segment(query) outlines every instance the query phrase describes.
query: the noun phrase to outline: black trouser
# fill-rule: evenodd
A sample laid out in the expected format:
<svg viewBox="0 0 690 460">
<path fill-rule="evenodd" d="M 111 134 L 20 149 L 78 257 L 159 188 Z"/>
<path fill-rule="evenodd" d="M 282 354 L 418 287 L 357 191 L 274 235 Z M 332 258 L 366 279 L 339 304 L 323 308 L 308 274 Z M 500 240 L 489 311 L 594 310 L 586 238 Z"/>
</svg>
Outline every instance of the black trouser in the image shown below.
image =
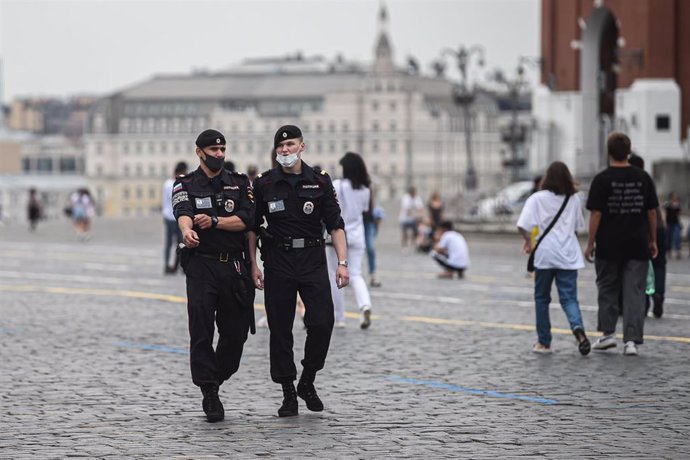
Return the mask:
<svg viewBox="0 0 690 460">
<path fill-rule="evenodd" d="M 248 292 L 252 299 L 245 299 L 244 305 L 237 296 L 237 283 L 249 279 L 244 262 L 235 264 L 231 258 L 228 262 L 222 262 L 193 255 L 185 269 L 187 285 L 189 328 L 190 338 L 190 359 L 192 379 L 194 384 L 199 386 L 208 383 L 220 385 L 238 370 L 244 344 L 247 338 L 252 311 L 246 306 L 253 303 L 253 288 Z M 216 349 L 213 350 L 214 320 L 217 326 L 219 337 Z M 238 266 L 244 277 L 237 273 Z"/>
<path fill-rule="evenodd" d="M 447 263 L 447 257 L 440 254 L 435 253 L 431 256 L 437 263 L 447 270 L 456 272 L 460 275 L 463 275 L 465 268 L 456 267 L 451 265 Z"/>
<path fill-rule="evenodd" d="M 277 383 L 293 382 L 296 378 L 297 372 L 294 360 L 292 330 L 295 316 L 296 298 L 298 291 L 305 306 L 304 322 L 307 330 L 304 357 L 301 363 L 306 372 L 317 372 L 324 367 L 334 323 L 334 310 L 323 246 L 318 248 L 292 249 L 287 254 L 280 252 L 265 271 L 265 303 L 270 332 L 270 367 L 272 380 Z M 287 261 L 293 262 L 292 270 L 286 270 Z"/>
</svg>

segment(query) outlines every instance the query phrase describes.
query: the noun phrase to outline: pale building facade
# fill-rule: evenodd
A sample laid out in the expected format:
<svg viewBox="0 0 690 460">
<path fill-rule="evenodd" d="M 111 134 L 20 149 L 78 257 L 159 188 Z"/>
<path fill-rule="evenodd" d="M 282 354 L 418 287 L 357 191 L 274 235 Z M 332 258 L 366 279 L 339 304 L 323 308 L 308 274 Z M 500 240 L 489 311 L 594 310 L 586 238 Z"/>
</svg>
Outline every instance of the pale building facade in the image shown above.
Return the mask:
<svg viewBox="0 0 690 460">
<path fill-rule="evenodd" d="M 296 124 L 302 129 L 307 147 L 304 159 L 308 164 L 320 166 L 336 177 L 340 174 L 339 160 L 347 150 L 362 153 L 373 179 L 378 198 L 383 200 L 400 196 L 407 185 L 415 185 L 423 197 L 438 189 L 447 200 L 463 194 L 467 164 L 463 117 L 452 101 L 452 83 L 442 77 L 428 77 L 399 70 L 393 65 L 392 50 L 385 26 L 386 16 L 381 16 L 381 32 L 375 45 L 373 64 L 366 66 L 338 59 L 331 63 L 319 58 L 256 59 L 220 73 L 158 76 L 98 101 L 89 119 L 85 139 L 85 173 L 97 202 L 101 203 L 105 214 L 113 216 L 149 215 L 159 212 L 161 183 L 171 174 L 176 163 L 185 160 L 194 169 L 198 163 L 193 142 L 200 131 L 210 127 L 225 133 L 228 144 L 227 156 L 240 172 L 255 164 L 261 172 L 271 166 L 273 134 L 283 124 Z M 499 119 L 503 116 L 498 109 L 495 95 L 480 92 L 472 108 L 472 151 L 481 189 L 491 190 L 505 184 L 511 176 L 502 165 Z"/>
</svg>

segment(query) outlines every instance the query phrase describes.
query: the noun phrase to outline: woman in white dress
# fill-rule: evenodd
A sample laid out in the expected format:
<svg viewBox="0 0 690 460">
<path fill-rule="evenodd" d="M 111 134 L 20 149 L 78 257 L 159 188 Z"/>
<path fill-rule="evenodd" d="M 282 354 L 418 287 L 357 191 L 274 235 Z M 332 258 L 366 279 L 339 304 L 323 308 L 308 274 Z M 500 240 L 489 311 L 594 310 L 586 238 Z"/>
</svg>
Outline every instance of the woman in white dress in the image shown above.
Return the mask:
<svg viewBox="0 0 690 460">
<path fill-rule="evenodd" d="M 361 156 L 355 153 L 347 152 L 339 162 L 343 170 L 343 179 L 334 180 L 333 184 L 341 210 L 341 214 L 345 223 L 345 229 L 348 249 L 350 284 L 354 288 L 355 299 L 361 315 L 360 327 L 365 330 L 371 325 L 371 302 L 367 285 L 362 275 L 362 263 L 365 252 L 365 233 L 362 213 L 368 210 L 370 201 L 370 179 L 364 162 Z M 335 312 L 335 327 L 345 327 L 345 312 L 343 291 L 337 288 L 334 275 L 336 271 L 338 260 L 333 247 L 328 245 L 326 251 L 331 279 L 331 289 Z"/>
</svg>

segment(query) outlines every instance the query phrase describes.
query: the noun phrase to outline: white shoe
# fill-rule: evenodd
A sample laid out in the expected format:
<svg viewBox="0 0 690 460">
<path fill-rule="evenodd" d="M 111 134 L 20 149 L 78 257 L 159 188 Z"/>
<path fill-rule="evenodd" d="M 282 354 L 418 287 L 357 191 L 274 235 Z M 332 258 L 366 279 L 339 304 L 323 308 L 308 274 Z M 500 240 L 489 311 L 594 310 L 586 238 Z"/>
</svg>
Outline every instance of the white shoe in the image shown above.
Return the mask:
<svg viewBox="0 0 690 460">
<path fill-rule="evenodd" d="M 626 341 L 624 347 L 623 354 L 627 356 L 636 356 L 638 355 L 638 351 L 636 345 L 633 341 Z"/>
<path fill-rule="evenodd" d="M 345 328 L 346 326 L 346 322 L 343 320 L 339 321 L 336 321 L 334 325 L 335 328 Z"/>
<path fill-rule="evenodd" d="M 616 347 L 617 345 L 616 339 L 614 335 L 605 335 L 598 338 L 592 345 L 592 349 L 601 351 Z"/>
</svg>

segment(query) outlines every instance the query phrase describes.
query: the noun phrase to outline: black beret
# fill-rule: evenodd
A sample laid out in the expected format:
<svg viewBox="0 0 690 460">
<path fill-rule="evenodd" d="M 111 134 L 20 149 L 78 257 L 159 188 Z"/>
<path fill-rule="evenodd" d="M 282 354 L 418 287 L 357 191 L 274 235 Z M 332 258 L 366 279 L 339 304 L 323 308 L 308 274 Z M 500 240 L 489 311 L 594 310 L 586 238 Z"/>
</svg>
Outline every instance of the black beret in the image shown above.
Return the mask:
<svg viewBox="0 0 690 460">
<path fill-rule="evenodd" d="M 279 128 L 274 137 L 274 149 L 276 149 L 281 142 L 288 139 L 302 138 L 302 133 L 300 129 L 296 126 L 292 125 L 286 125 Z"/>
<path fill-rule="evenodd" d="M 216 130 L 209 129 L 204 131 L 197 137 L 196 141 L 196 145 L 201 148 L 216 145 L 226 144 L 223 134 Z"/>
</svg>

